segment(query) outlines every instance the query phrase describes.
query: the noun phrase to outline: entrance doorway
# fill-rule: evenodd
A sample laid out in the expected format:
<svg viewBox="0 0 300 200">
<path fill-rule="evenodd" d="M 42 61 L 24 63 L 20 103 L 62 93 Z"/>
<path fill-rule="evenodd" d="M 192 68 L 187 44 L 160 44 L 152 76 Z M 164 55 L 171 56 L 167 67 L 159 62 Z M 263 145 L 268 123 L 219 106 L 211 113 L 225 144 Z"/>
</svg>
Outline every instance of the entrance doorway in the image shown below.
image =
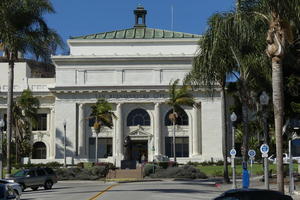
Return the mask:
<svg viewBox="0 0 300 200">
<path fill-rule="evenodd" d="M 146 140 L 133 140 L 132 143 L 132 147 L 131 156 L 132 160 L 136 160 L 141 163 L 142 161 L 142 157 L 144 154 L 144 158 L 145 160 L 143 161 L 147 161 L 148 159 L 148 141 Z"/>
</svg>

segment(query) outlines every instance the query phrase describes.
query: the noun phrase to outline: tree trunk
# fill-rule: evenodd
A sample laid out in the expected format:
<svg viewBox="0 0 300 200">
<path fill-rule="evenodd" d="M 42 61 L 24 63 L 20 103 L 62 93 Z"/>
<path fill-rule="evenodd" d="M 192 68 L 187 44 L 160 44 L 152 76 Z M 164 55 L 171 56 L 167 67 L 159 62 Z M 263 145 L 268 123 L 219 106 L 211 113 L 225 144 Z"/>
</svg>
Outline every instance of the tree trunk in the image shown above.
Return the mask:
<svg viewBox="0 0 300 200">
<path fill-rule="evenodd" d="M 176 120 L 175 109 L 173 109 L 173 117 L 174 117 L 172 121 L 173 125 L 173 152 L 174 162 L 177 162 L 176 155 L 176 148 L 175 133 L 175 124 Z"/>
<path fill-rule="evenodd" d="M 96 133 L 96 137 L 95 146 L 95 163 L 98 163 L 98 133 Z"/>
<path fill-rule="evenodd" d="M 248 106 L 246 102 L 243 102 L 247 99 L 244 99 L 242 103 L 242 111 L 243 129 L 243 137 L 242 152 L 243 162 L 247 162 L 248 158 L 247 154 L 249 146 L 248 144 L 249 142 L 249 128 L 248 111 Z"/>
<path fill-rule="evenodd" d="M 282 65 L 282 61 L 281 59 L 277 57 L 273 57 L 272 60 L 272 77 L 273 99 L 274 113 L 275 123 L 275 127 L 276 149 L 277 171 L 277 185 L 278 191 L 283 192 L 284 192 L 284 186 L 283 165 L 283 151 L 282 138 L 283 116 L 283 111 L 284 107 L 283 100 L 283 80 Z"/>
<path fill-rule="evenodd" d="M 6 177 L 10 177 L 11 173 L 11 146 L 12 128 L 12 117 L 13 99 L 13 95 L 14 77 L 14 61 L 13 54 L 10 52 L 8 56 L 9 63 L 8 78 L 8 83 L 7 102 L 7 145 L 7 168 Z"/>
<path fill-rule="evenodd" d="M 225 183 L 229 183 L 230 181 L 228 173 L 228 165 L 227 161 L 228 151 L 228 142 L 227 131 L 226 124 L 227 120 L 226 107 L 226 102 L 225 89 L 226 88 L 222 87 L 221 94 L 221 106 L 223 118 L 222 121 L 222 130 L 223 144 L 222 142 L 223 150 L 223 161 L 224 159 L 223 166 L 223 171 L 224 171 L 223 175 L 224 181 Z"/>
</svg>

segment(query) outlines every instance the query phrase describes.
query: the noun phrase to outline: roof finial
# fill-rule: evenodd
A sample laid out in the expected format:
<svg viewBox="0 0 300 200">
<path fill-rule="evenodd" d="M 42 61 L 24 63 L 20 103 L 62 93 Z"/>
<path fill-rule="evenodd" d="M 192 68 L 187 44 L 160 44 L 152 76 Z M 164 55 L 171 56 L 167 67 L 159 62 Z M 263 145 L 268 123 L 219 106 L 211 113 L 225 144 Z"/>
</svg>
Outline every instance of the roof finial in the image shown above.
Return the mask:
<svg viewBox="0 0 300 200">
<path fill-rule="evenodd" d="M 134 10 L 135 18 L 135 24 L 134 26 L 135 28 L 139 27 L 143 27 L 142 28 L 146 27 L 146 18 L 147 10 L 145 10 L 143 6 L 140 3 L 137 8 Z"/>
</svg>

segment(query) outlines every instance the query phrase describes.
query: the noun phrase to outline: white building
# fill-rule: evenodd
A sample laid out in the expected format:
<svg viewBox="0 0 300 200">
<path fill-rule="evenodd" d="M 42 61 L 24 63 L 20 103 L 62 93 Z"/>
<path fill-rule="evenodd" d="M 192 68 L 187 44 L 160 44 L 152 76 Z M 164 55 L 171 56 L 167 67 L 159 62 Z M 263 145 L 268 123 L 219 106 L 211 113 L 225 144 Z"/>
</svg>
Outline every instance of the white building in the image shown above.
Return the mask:
<svg viewBox="0 0 300 200">
<path fill-rule="evenodd" d="M 118 167 L 124 156 L 124 137 L 130 136 L 132 143 L 132 159 L 140 159 L 141 154 L 145 154 L 147 159 L 151 161 L 155 155 L 166 155 L 171 157 L 172 153 L 171 143 L 172 131 L 168 117 L 168 112 L 172 109 L 164 103 L 168 97 L 169 82 L 178 78 L 182 80 L 192 67 L 192 60 L 198 47 L 199 35 L 148 28 L 145 24 L 146 9 L 139 7 L 135 11 L 136 23 L 133 28 L 95 34 L 73 38 L 67 41 L 70 47 L 70 55 L 62 56 L 54 56 L 52 59 L 55 65 L 55 73 L 44 67 L 44 71 L 36 70 L 34 62 L 23 61 L 16 63 L 15 72 L 15 95 L 19 95 L 23 89 L 30 88 L 41 102 L 39 125 L 37 130 L 33 131 L 33 143 L 34 149 L 32 162 L 57 161 L 62 162 L 64 156 L 63 152 L 64 144 L 64 129 L 63 122 L 66 121 L 67 157 L 71 157 L 75 163 L 82 161 L 94 161 L 95 153 L 95 134 L 89 124 L 88 117 L 90 113 L 90 106 L 96 102 L 98 98 L 105 98 L 114 105 L 114 109 L 118 119 L 114 121 L 113 129 L 104 128 L 99 135 L 99 146 L 98 151 L 99 161 L 115 163 Z M 212 98 L 207 96 L 204 90 L 194 91 L 195 100 L 201 103 L 201 109 L 186 107 L 176 127 L 176 155 L 179 162 L 214 160 L 222 159 L 222 131 L 221 124 L 222 118 L 220 97 Z M 0 65 L 2 73 L 0 75 L 0 112 L 3 118 L 6 111 L 7 71 L 7 63 L 3 62 Z M 53 77 L 51 78 L 34 78 L 39 76 Z"/>
</svg>

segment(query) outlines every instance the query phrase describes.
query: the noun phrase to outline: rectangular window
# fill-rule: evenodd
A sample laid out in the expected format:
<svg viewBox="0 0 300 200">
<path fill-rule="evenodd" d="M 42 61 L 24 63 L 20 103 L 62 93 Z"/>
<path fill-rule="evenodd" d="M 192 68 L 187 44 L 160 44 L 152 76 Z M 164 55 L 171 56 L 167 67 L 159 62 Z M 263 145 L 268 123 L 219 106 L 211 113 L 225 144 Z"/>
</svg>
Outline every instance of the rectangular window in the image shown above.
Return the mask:
<svg viewBox="0 0 300 200">
<path fill-rule="evenodd" d="M 33 125 L 32 130 L 35 131 L 47 131 L 47 114 L 38 114 L 37 117 L 37 124 Z"/>
<path fill-rule="evenodd" d="M 112 156 L 112 138 L 98 138 L 98 158 L 106 158 L 110 156 Z M 95 159 L 95 150 L 96 146 L 95 138 L 89 138 L 89 158 L 91 159 Z"/>
<path fill-rule="evenodd" d="M 176 157 L 189 157 L 189 137 L 176 137 L 175 139 L 175 143 Z M 166 137 L 165 140 L 165 150 L 166 156 L 171 157 L 173 157 L 173 137 Z"/>
</svg>

